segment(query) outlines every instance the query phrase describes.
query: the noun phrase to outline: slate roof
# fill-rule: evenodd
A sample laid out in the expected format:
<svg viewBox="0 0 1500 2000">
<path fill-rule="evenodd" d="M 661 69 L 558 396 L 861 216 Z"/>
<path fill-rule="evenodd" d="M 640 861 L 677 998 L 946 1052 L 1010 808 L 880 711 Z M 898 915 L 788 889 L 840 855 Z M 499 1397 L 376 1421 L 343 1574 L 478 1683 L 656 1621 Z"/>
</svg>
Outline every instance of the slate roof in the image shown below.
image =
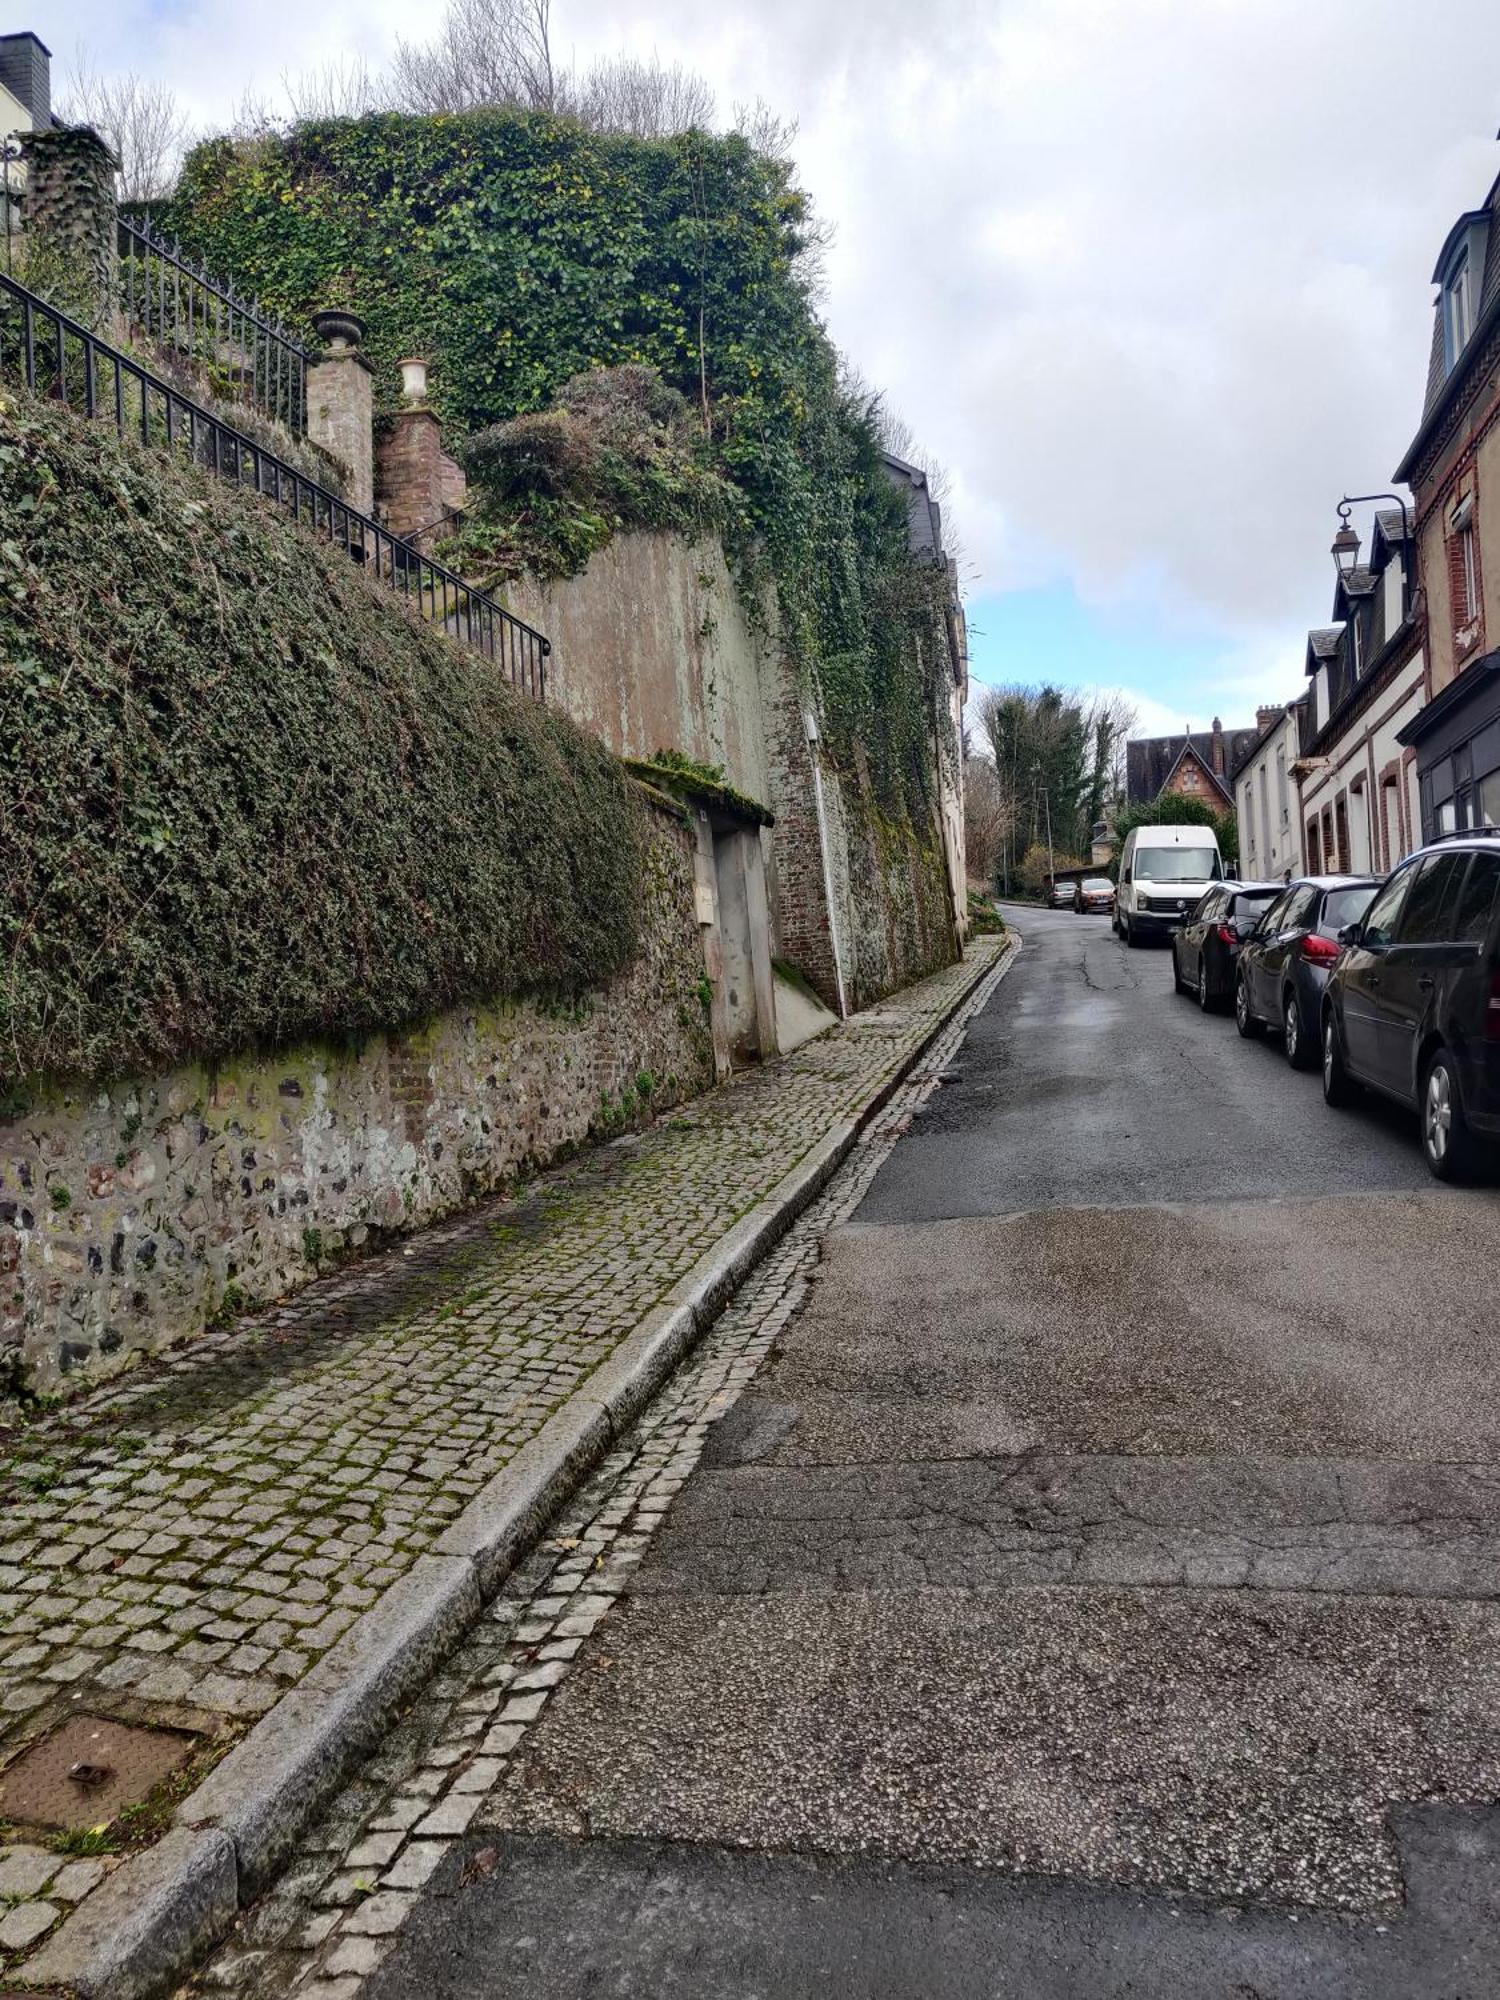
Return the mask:
<svg viewBox="0 0 1500 2000">
<path fill-rule="evenodd" d="M 1484 225 L 1483 267 L 1473 301 L 1474 331 L 1452 371 L 1445 370 L 1445 361 L 1441 289 L 1434 303 L 1432 337 L 1422 414 L 1416 436 L 1397 471 L 1397 480 L 1404 481 L 1414 465 L 1436 411 L 1448 391 L 1472 365 L 1485 343 L 1479 339 L 1480 326 L 1500 296 L 1500 179 L 1496 180 L 1482 206 L 1459 217 L 1445 240 L 1431 281 L 1440 287 L 1450 255 L 1462 233 L 1475 225 Z"/>
<path fill-rule="evenodd" d="M 908 546 L 913 554 L 924 555 L 934 561 L 943 561 L 942 521 L 941 508 L 931 493 L 927 475 L 922 469 L 886 451 L 882 456 L 888 475 L 906 496 L 908 523 Z"/>
<path fill-rule="evenodd" d="M 1191 749 L 1228 802 L 1233 803 L 1227 776 L 1255 739 L 1257 732 L 1253 728 L 1223 731 L 1225 778 L 1214 771 L 1212 731 L 1185 733 L 1169 737 L 1135 739 L 1126 744 L 1126 793 L 1128 804 L 1150 803 L 1160 795 L 1187 749 Z"/>
</svg>

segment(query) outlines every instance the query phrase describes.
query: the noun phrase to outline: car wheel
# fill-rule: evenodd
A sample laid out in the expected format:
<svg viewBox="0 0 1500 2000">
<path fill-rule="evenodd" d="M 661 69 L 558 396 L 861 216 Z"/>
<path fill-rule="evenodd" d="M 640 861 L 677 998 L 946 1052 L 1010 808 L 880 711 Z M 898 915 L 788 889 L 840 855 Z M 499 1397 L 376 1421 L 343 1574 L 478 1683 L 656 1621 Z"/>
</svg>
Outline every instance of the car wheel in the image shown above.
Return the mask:
<svg viewBox="0 0 1500 2000">
<path fill-rule="evenodd" d="M 1206 1013 L 1212 1010 L 1212 999 L 1209 988 L 1206 959 L 1200 951 L 1198 976 L 1196 990 L 1196 997 L 1199 1008 Z"/>
<path fill-rule="evenodd" d="M 1476 1147 L 1462 1104 L 1456 1067 L 1452 1055 L 1441 1049 L 1433 1057 L 1427 1069 L 1421 1093 L 1421 1129 L 1424 1154 L 1433 1176 L 1443 1181 L 1463 1180 L 1474 1168 Z"/>
<path fill-rule="evenodd" d="M 1176 993 L 1181 994 L 1185 989 L 1185 984 L 1182 976 L 1177 943 L 1174 938 L 1171 947 L 1173 986 Z"/>
<path fill-rule="evenodd" d="M 1348 1073 L 1334 1016 L 1331 1009 L 1325 1015 L 1322 1026 L 1322 1079 L 1325 1102 L 1332 1107 L 1338 1108 L 1352 1103 L 1358 1087 Z"/>
<path fill-rule="evenodd" d="M 1283 1043 L 1288 1062 L 1294 1069 L 1305 1070 L 1313 1065 L 1308 1052 L 1309 1037 L 1304 1033 L 1301 1007 L 1294 991 L 1289 991 L 1285 997 L 1283 1013 Z"/>
<path fill-rule="evenodd" d="M 1261 1025 L 1251 1009 L 1248 982 L 1242 974 L 1236 981 L 1234 1011 L 1237 1030 L 1243 1039 L 1257 1039 L 1261 1032 Z"/>
<path fill-rule="evenodd" d="M 1124 921 L 1124 940 L 1128 948 L 1135 949 L 1139 943 L 1131 915 L 1127 914 Z"/>
</svg>

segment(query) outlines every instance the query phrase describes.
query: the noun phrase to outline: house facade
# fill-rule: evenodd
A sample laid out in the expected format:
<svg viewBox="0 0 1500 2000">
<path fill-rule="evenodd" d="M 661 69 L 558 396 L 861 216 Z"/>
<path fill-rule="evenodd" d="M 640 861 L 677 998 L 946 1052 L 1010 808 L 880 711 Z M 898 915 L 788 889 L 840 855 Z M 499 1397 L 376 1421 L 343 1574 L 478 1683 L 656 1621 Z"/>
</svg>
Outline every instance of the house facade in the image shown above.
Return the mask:
<svg viewBox="0 0 1500 2000">
<path fill-rule="evenodd" d="M 1297 706 L 1300 740 L 1293 773 L 1300 786 L 1302 864 L 1308 872 L 1385 873 L 1422 842 L 1415 758 L 1401 735 L 1421 710 L 1426 697 L 1424 622 L 1414 574 L 1414 552 L 1404 511 L 1397 506 L 1377 512 L 1367 561 L 1354 546 L 1336 584 L 1331 625 L 1310 632 L 1305 658 L 1308 692 Z"/>
<path fill-rule="evenodd" d="M 1284 705 L 1263 707 L 1257 711 L 1257 734 L 1233 771 L 1232 781 L 1239 836 L 1241 874 L 1245 880 L 1274 880 L 1303 872 L 1302 822 L 1298 787 L 1294 772 L 1301 751 L 1301 719 L 1303 700 Z"/>
<path fill-rule="evenodd" d="M 1397 473 L 1414 493 L 1418 564 L 1427 621 L 1426 706 L 1400 730 L 1402 746 L 1414 757 L 1422 836 L 1482 824 L 1500 824 L 1500 183 L 1498 179 L 1480 207 L 1459 217 L 1442 246 L 1432 278 L 1437 290 L 1427 386 L 1421 423 Z"/>
<path fill-rule="evenodd" d="M 0 257 L 4 256 L 8 241 L 21 227 L 21 199 L 24 189 L 24 169 L 16 153 L 15 141 L 28 133 L 48 129 L 53 123 L 51 103 L 50 51 L 32 31 L 0 35 Z"/>
<path fill-rule="evenodd" d="M 1258 734 L 1255 729 L 1226 730 L 1217 716 L 1208 732 L 1184 732 L 1181 736 L 1135 739 L 1126 744 L 1126 799 L 1132 805 L 1151 803 L 1162 797 L 1174 795 L 1196 800 L 1220 814 L 1233 810 L 1234 800 L 1231 772 L 1248 752 Z"/>
</svg>

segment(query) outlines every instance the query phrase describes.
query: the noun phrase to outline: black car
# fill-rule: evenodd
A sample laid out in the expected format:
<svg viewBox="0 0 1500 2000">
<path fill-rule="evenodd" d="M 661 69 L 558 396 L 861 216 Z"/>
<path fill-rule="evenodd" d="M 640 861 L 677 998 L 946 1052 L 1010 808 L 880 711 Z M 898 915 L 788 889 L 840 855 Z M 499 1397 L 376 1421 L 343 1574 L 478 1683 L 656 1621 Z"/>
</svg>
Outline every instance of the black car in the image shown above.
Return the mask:
<svg viewBox="0 0 1500 2000">
<path fill-rule="evenodd" d="M 1444 836 L 1401 865 L 1377 892 L 1363 918 L 1343 932 L 1344 948 L 1326 986 L 1320 1025 L 1325 1099 L 1335 1106 L 1347 1102 L 1357 1085 L 1367 1085 L 1420 1112 L 1422 1145 L 1431 1171 L 1443 1181 L 1460 1177 L 1478 1165 L 1484 1142 L 1500 1139 L 1500 833 L 1489 831 Z"/>
<path fill-rule="evenodd" d="M 1212 884 L 1203 894 L 1182 927 L 1172 937 L 1173 977 L 1175 990 L 1192 992 L 1205 1012 L 1213 1008 L 1234 991 L 1235 965 L 1242 943 L 1254 929 L 1270 903 L 1279 896 L 1283 884 L 1266 882 L 1220 882 Z"/>
<path fill-rule="evenodd" d="M 1340 952 L 1340 932 L 1364 916 L 1379 886 L 1379 878 L 1358 876 L 1308 876 L 1291 882 L 1264 915 L 1240 953 L 1235 990 L 1235 1016 L 1240 1035 L 1250 1038 L 1269 1025 L 1278 1030 L 1289 1062 L 1296 1068 L 1311 1068 L 1317 1063 L 1323 991 Z"/>
</svg>

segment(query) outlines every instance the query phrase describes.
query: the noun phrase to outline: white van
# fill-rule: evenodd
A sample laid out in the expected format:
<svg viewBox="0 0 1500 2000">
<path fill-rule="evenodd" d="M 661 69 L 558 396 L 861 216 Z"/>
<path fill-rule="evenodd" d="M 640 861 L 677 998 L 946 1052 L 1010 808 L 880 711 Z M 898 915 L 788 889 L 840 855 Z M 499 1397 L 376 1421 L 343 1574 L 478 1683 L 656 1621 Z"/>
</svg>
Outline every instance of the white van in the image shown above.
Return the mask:
<svg viewBox="0 0 1500 2000">
<path fill-rule="evenodd" d="M 1128 833 L 1120 859 L 1114 921 L 1115 931 L 1132 947 L 1148 936 L 1168 935 L 1182 924 L 1209 884 L 1223 878 L 1222 861 L 1213 829 L 1200 824 L 1141 825 Z"/>
</svg>

